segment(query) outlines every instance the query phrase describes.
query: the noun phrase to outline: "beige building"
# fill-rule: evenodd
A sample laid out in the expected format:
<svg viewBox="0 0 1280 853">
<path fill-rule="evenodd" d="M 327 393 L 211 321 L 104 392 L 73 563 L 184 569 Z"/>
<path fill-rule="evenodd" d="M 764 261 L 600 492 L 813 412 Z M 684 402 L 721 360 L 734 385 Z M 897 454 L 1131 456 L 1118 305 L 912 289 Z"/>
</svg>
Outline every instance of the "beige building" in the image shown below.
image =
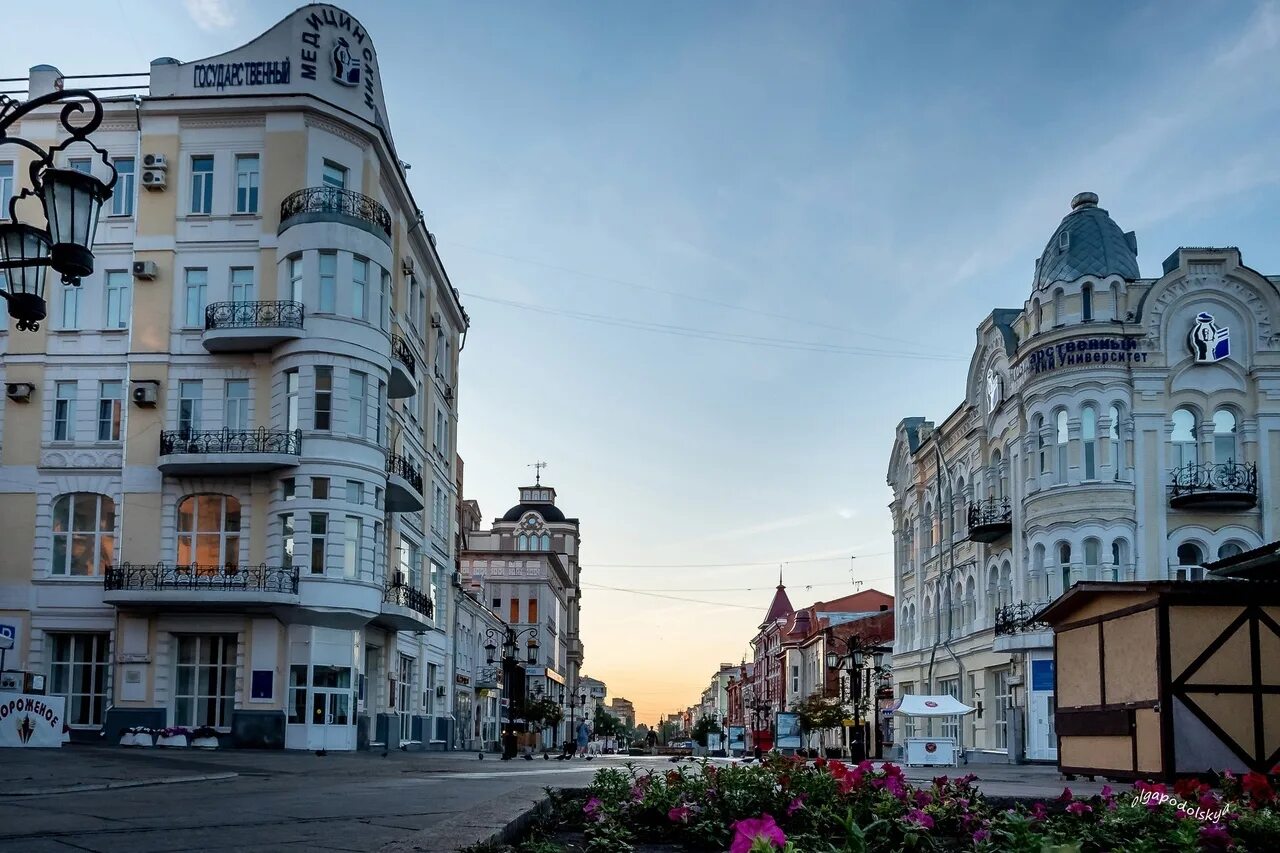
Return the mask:
<svg viewBox="0 0 1280 853">
<path fill-rule="evenodd" d="M 980 325 L 962 403 L 940 423 L 908 417 L 897 428 L 888 471 L 895 542 L 897 629 L 893 667 L 897 693 L 949 693 L 984 713 L 934 722 L 934 734 L 958 736 L 973 758 L 1054 760 L 1058 755 L 1053 635 L 1027 617 L 1078 582 L 1201 580 L 1204 564 L 1279 539 L 1280 507 L 1267 488 L 1280 479 L 1280 279 L 1248 268 L 1237 248 L 1179 248 L 1167 257 L 1157 278 L 1139 275 L 1136 236 L 1121 230 L 1091 193 L 1080 193 L 1053 234 L 1036 266 L 1031 293 L 1020 308 L 994 310 Z"/>
<path fill-rule="evenodd" d="M 49 316 L 38 332 L 0 332 L 7 397 L 1 410 L 0 534 L 12 555 L 0 561 L 0 620 L 17 634 L 8 667 L 46 676 L 48 690 L 68 698 L 68 721 L 78 730 L 115 732 L 124 725 L 213 727 L 237 744 L 349 750 L 367 742 L 445 744 L 451 740 L 450 578 L 454 564 L 454 443 L 458 394 L 457 363 L 467 319 L 427 230 L 394 147 L 372 38 L 353 17 L 331 6 L 303 6 L 255 40 L 221 55 L 189 62 L 155 59 L 140 97 L 111 98 L 93 142 L 106 150 L 120 177 L 97 232 L 95 271 L 76 289 L 49 282 Z M 54 143 L 56 107 L 25 118 L 17 132 L 42 144 Z M 30 74 L 29 97 L 63 88 L 59 70 L 39 65 Z M 25 174 L 24 155 L 0 163 L 0 193 L 15 191 L 3 176 Z M 71 168 L 104 169 L 71 147 L 60 155 Z"/>
</svg>

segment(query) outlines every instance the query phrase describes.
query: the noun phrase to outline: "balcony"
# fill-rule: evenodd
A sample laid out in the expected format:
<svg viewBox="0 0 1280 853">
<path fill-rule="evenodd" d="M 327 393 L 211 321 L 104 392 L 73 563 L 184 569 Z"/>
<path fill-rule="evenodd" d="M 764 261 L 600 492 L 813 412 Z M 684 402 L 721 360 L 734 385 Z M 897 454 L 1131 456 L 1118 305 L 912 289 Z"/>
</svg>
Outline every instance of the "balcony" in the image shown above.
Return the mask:
<svg viewBox="0 0 1280 853">
<path fill-rule="evenodd" d="M 235 431 L 227 429 L 209 431 L 167 430 L 161 432 L 158 468 L 162 473 L 170 475 L 223 475 L 267 472 L 300 464 L 301 431 L 259 429 L 246 431 Z"/>
<path fill-rule="evenodd" d="M 1012 527 L 1011 507 L 1008 499 L 993 498 L 976 502 L 968 508 L 968 537 L 971 541 L 983 543 L 992 543 L 1010 534 Z"/>
<path fill-rule="evenodd" d="M 104 601 L 113 604 L 197 604 L 203 607 L 221 605 L 236 608 L 249 604 L 276 604 L 297 602 L 299 575 L 297 567 L 271 566 L 238 566 L 178 565 L 170 563 L 136 564 L 126 562 L 106 569 L 104 580 Z"/>
<path fill-rule="evenodd" d="M 1172 472 L 1169 502 L 1171 509 L 1197 509 L 1230 511 L 1251 509 L 1257 506 L 1258 488 L 1256 465 L 1228 462 L 1216 464 L 1189 464 Z"/>
<path fill-rule="evenodd" d="M 391 342 L 392 363 L 387 393 L 388 399 L 400 399 L 412 396 L 416 393 L 416 361 L 405 337 L 392 333 Z"/>
<path fill-rule="evenodd" d="M 282 342 L 299 338 L 303 335 L 304 308 L 302 303 L 290 301 L 232 301 L 209 304 L 205 311 L 205 325 L 201 343 L 209 353 L 267 351 Z"/>
<path fill-rule="evenodd" d="M 348 225 L 368 232 L 390 245 L 391 235 L 391 219 L 387 209 L 374 199 L 354 191 L 325 186 L 301 189 L 287 196 L 281 204 L 278 235 L 294 225 L 312 222 L 334 222 Z"/>
<path fill-rule="evenodd" d="M 393 453 L 387 453 L 386 471 L 388 479 L 385 501 L 386 510 L 393 512 L 414 512 L 422 510 L 424 506 L 424 489 L 422 473 L 407 458 Z"/>
<path fill-rule="evenodd" d="M 429 629 L 433 625 L 434 611 L 434 603 L 428 594 L 411 586 L 403 577 L 398 574 L 384 587 L 379 622 L 394 630 L 416 631 Z"/>
</svg>

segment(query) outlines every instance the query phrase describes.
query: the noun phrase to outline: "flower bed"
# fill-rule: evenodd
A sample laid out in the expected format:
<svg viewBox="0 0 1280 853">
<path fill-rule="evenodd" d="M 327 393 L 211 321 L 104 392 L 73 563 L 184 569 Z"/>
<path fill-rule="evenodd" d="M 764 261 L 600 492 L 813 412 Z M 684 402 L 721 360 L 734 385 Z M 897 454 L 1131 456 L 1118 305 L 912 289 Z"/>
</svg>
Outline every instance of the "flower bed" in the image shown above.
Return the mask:
<svg viewBox="0 0 1280 853">
<path fill-rule="evenodd" d="M 621 853 L 634 850 L 727 850 L 731 853 L 850 853 L 854 851 L 947 850 L 1088 853 L 1095 851 L 1280 851 L 1280 812 L 1276 811 L 1275 778 L 1253 773 L 1240 777 L 1223 773 L 1217 790 L 1196 780 L 1184 780 L 1171 787 L 1143 782 L 1121 792 L 1106 788 L 1097 797 L 1074 797 L 1068 789 L 1055 801 L 996 805 L 974 787 L 975 776 L 937 777 L 930 785 L 912 786 L 894 764 L 876 770 L 868 761 L 856 766 L 821 759 L 811 762 L 775 757 L 759 765 L 717 766 L 706 763 L 669 770 L 602 768 L 583 797 L 558 803 L 559 830 L 577 832 L 578 842 L 543 840 L 528 842 L 521 849 L 546 853 L 569 850 Z"/>
</svg>

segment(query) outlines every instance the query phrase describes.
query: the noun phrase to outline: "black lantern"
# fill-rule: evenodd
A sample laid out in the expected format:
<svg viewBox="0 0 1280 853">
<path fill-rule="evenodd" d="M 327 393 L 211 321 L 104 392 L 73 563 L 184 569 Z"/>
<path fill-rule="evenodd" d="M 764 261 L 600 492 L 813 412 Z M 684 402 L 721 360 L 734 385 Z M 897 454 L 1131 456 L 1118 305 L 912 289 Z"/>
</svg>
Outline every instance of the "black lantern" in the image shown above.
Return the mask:
<svg viewBox="0 0 1280 853">
<path fill-rule="evenodd" d="M 840 659 L 838 653 L 834 651 L 828 651 L 826 654 L 826 665 L 828 669 L 834 669 L 838 668 Z"/>
<path fill-rule="evenodd" d="M 528 662 L 532 664 L 537 662 L 537 652 L 539 645 L 535 639 L 530 639 L 528 642 Z"/>
<path fill-rule="evenodd" d="M 49 253 L 49 239 L 43 231 L 27 224 L 8 222 L 0 225 L 0 255 L 7 278 L 7 292 L 0 292 L 8 301 L 9 314 L 16 319 L 17 330 L 35 330 L 46 315 L 45 287 L 47 258 Z"/>
<path fill-rule="evenodd" d="M 94 257 L 91 248 L 103 203 L 111 196 L 111 189 L 92 175 L 77 170 L 48 168 L 41 175 L 40 194 L 49 227 L 50 265 L 63 276 L 64 283 L 78 285 L 79 279 L 92 273 Z"/>
<path fill-rule="evenodd" d="M 497 646 L 491 641 L 484 646 L 487 656 L 487 663 L 491 665 L 495 662 L 494 654 L 496 653 Z"/>
<path fill-rule="evenodd" d="M 863 649 L 857 646 L 852 652 L 854 668 L 861 669 L 863 666 L 865 653 Z"/>
</svg>

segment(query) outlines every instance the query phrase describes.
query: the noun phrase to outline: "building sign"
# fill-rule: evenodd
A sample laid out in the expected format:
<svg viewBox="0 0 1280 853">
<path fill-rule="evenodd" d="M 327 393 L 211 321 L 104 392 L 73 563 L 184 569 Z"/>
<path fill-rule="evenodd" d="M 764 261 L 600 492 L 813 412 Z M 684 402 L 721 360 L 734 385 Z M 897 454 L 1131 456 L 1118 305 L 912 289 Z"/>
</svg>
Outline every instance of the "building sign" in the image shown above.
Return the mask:
<svg viewBox="0 0 1280 853">
<path fill-rule="evenodd" d="M 1196 363 L 1214 363 L 1227 358 L 1230 354 L 1229 329 L 1217 326 L 1212 315 L 1201 311 L 1197 316 L 1194 324 L 1188 335 L 1188 345 Z"/>
<path fill-rule="evenodd" d="M 300 77 L 305 80 L 316 80 L 322 63 L 327 64 L 330 79 L 340 85 L 360 89 L 363 93 L 365 106 L 376 112 L 378 105 L 374 87 L 375 69 L 375 57 L 369 36 L 351 15 L 333 7 L 323 7 L 308 14 L 304 20 L 300 35 Z"/>
<path fill-rule="evenodd" d="M 0 747 L 56 748 L 62 745 L 64 698 L 14 693 L 0 693 Z"/>
<path fill-rule="evenodd" d="M 1032 679 L 1031 690 L 1036 691 L 1054 692 L 1055 688 L 1055 660 L 1035 660 L 1031 662 L 1032 668 Z"/>
<path fill-rule="evenodd" d="M 728 726 L 728 749 L 731 751 L 745 751 L 745 726 Z"/>
<path fill-rule="evenodd" d="M 1066 341 L 1032 351 L 1024 362 L 1025 369 L 1033 375 L 1048 372 L 1062 367 L 1146 362 L 1149 353 L 1138 351 L 1138 340 L 1134 338 L 1112 337 L 1100 337 Z"/>
<path fill-rule="evenodd" d="M 800 749 L 803 745 L 801 728 L 798 715 L 793 713 L 777 713 L 775 720 L 776 729 L 775 746 L 779 749 Z"/>
<path fill-rule="evenodd" d="M 278 61 L 256 61 L 201 63 L 192 65 L 192 81 L 195 88 L 213 88 L 220 90 L 230 87 L 273 85 L 289 85 L 291 70 L 290 61 L 287 57 Z"/>
</svg>

